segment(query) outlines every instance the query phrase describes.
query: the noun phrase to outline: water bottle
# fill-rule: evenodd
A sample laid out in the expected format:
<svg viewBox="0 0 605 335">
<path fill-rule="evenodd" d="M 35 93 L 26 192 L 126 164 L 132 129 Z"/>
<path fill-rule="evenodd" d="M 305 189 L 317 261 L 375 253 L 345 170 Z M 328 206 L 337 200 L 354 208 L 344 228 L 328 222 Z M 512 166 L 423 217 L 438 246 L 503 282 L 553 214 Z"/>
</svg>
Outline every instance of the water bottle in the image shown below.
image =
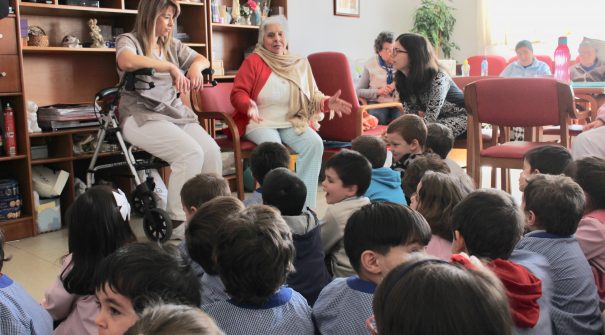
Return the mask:
<svg viewBox="0 0 605 335">
<path fill-rule="evenodd" d="M 486 56 L 483 56 L 483 58 L 481 64 L 481 76 L 488 76 L 488 61 Z"/>
<path fill-rule="evenodd" d="M 558 38 L 558 45 L 555 51 L 554 56 L 554 61 L 555 67 L 554 74 L 554 78 L 561 81 L 568 83 L 570 80 L 569 64 L 570 62 L 570 51 L 567 45 L 567 36 L 563 36 Z"/>
<path fill-rule="evenodd" d="M 14 112 L 12 108 L 8 102 L 4 110 L 5 140 L 5 152 L 7 156 L 16 156 L 17 147 L 16 143 L 15 130 L 15 125 Z"/>
<path fill-rule="evenodd" d="M 463 64 L 461 68 L 462 72 L 462 76 L 466 77 L 470 76 L 470 65 L 468 61 L 468 59 L 465 59 Z"/>
</svg>

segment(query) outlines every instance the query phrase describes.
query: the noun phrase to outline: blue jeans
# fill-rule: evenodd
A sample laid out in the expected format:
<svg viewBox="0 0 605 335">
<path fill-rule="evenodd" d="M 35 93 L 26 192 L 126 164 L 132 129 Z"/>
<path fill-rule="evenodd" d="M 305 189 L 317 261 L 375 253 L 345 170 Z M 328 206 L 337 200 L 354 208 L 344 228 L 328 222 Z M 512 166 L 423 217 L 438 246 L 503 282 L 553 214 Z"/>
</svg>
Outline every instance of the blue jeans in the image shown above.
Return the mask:
<svg viewBox="0 0 605 335">
<path fill-rule="evenodd" d="M 295 129 L 291 127 L 278 129 L 268 128 L 259 128 L 245 134 L 245 138 L 253 142 L 257 145 L 264 142 L 273 142 L 286 144 L 298 155 L 296 163 L 296 174 L 304 183 L 307 189 L 306 207 L 307 206 L 315 210 L 318 185 L 318 179 L 321 167 L 323 152 L 323 143 L 321 137 L 312 129 L 308 127 L 302 134 L 296 134 Z"/>
<path fill-rule="evenodd" d="M 369 109 L 368 112 L 369 114 L 375 116 L 377 119 L 378 117 L 379 125 L 387 125 L 392 121 L 401 115 L 400 110 L 396 108 L 392 107 L 387 107 L 389 108 L 385 108 Z"/>
</svg>

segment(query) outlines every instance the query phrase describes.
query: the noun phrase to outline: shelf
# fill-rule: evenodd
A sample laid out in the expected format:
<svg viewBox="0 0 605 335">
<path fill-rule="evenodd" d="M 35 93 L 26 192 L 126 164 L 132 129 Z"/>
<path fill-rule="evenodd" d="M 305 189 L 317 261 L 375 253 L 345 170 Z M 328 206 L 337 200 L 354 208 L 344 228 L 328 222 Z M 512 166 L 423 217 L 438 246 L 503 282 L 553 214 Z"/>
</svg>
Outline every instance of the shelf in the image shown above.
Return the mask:
<svg viewBox="0 0 605 335">
<path fill-rule="evenodd" d="M 202 43 L 182 43 L 185 45 L 193 48 L 196 47 L 206 47 L 206 44 Z"/>
<path fill-rule="evenodd" d="M 47 164 L 52 163 L 56 163 L 70 161 L 72 160 L 72 157 L 57 157 L 59 158 L 54 158 L 40 159 L 32 160 L 31 163 L 33 165 Z"/>
<path fill-rule="evenodd" d="M 81 53 L 115 53 L 115 48 L 79 48 L 57 47 L 42 47 L 26 46 L 22 48 L 23 54 L 30 53 L 68 53 L 72 52 Z"/>
<path fill-rule="evenodd" d="M 198 2 L 182 1 L 178 1 L 179 5 L 182 6 L 204 6 L 204 3 L 202 2 Z"/>
<path fill-rule="evenodd" d="M 0 157 L 0 162 L 12 161 L 17 160 L 26 159 L 27 157 L 27 155 L 17 155 L 15 156 L 4 156 Z"/>
<path fill-rule="evenodd" d="M 60 5 L 37 3 L 32 3 L 20 2 L 19 5 L 20 14 L 23 15 L 57 16 L 64 17 L 86 17 L 93 15 L 100 17 L 109 17 L 117 15 L 136 15 L 138 11 L 134 10 L 111 8 L 103 8 L 79 6 Z"/>
<path fill-rule="evenodd" d="M 236 75 L 234 74 L 231 74 L 227 75 L 217 75 L 213 76 L 213 79 L 218 79 L 216 80 L 225 79 L 234 79 Z"/>
<path fill-rule="evenodd" d="M 26 222 L 32 220 L 33 218 L 33 216 L 29 215 L 22 215 L 21 217 L 17 219 L 7 220 L 0 220 L 0 226 L 5 225 L 17 224 L 22 222 Z"/>
<path fill-rule="evenodd" d="M 230 24 L 212 23 L 212 29 L 216 31 L 235 30 L 241 29 L 242 30 L 258 30 L 260 26 L 242 25 Z"/>
<path fill-rule="evenodd" d="M 0 92 L 0 97 L 5 97 L 16 96 L 20 96 L 23 94 L 20 92 Z"/>
<path fill-rule="evenodd" d="M 87 127 L 83 128 L 76 128 L 67 130 L 49 131 L 39 132 L 35 133 L 31 133 L 29 134 L 30 138 L 47 137 L 59 136 L 76 134 L 89 133 L 98 131 L 100 129 L 97 127 Z"/>
</svg>

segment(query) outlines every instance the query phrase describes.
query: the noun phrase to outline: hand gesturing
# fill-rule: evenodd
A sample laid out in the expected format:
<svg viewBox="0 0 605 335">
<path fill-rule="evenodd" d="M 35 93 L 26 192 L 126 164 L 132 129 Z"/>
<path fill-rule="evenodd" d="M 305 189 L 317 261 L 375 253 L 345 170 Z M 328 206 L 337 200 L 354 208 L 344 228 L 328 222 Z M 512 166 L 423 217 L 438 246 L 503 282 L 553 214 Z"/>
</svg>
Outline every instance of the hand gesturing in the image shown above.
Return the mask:
<svg viewBox="0 0 605 335">
<path fill-rule="evenodd" d="M 339 97 L 341 93 L 341 90 L 338 90 L 337 92 L 328 99 L 328 107 L 330 110 L 330 112 L 334 111 L 341 118 L 343 114 L 347 115 L 351 113 L 351 111 L 352 105 L 344 100 L 340 99 Z"/>
</svg>

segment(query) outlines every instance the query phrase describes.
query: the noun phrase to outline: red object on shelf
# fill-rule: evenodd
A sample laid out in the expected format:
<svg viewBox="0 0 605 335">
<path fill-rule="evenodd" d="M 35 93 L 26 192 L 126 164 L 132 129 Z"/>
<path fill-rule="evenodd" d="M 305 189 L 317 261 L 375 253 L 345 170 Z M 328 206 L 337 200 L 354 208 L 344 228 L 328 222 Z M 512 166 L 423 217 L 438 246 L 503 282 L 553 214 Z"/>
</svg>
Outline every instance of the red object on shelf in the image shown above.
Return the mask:
<svg viewBox="0 0 605 335">
<path fill-rule="evenodd" d="M 12 108 L 8 102 L 4 110 L 5 137 L 5 151 L 7 156 L 16 156 L 16 146 L 15 129 L 15 125 L 14 112 Z"/>
</svg>

